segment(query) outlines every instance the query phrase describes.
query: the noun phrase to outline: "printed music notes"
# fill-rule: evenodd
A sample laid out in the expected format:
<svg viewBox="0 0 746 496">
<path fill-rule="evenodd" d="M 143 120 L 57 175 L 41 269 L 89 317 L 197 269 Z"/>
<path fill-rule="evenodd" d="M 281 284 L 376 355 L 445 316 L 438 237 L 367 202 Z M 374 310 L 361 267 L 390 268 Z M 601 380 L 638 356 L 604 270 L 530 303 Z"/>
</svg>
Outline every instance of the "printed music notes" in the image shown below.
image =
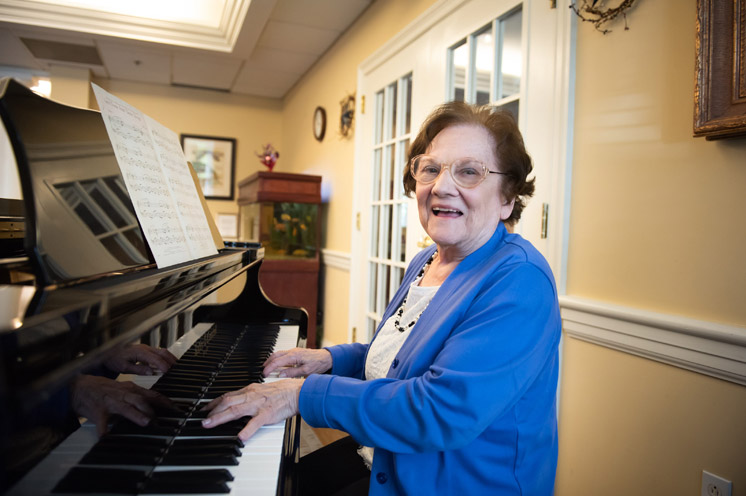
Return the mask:
<svg viewBox="0 0 746 496">
<path fill-rule="evenodd" d="M 147 116 L 125 102 L 92 83 L 93 89 L 124 180 L 142 228 L 158 267 L 166 267 L 217 253 L 205 213 L 176 133 Z"/>
</svg>

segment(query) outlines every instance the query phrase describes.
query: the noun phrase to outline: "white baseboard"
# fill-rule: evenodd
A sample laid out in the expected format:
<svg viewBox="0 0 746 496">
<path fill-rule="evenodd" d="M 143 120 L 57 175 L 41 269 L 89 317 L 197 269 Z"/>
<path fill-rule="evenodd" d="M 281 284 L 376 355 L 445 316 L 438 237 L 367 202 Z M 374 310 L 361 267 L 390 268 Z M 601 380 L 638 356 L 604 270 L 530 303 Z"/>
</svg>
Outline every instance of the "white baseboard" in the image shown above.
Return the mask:
<svg viewBox="0 0 746 496">
<path fill-rule="evenodd" d="M 333 250 L 321 249 L 322 263 L 327 266 L 332 267 L 349 272 L 351 263 L 351 255 L 348 253 Z"/>
<path fill-rule="evenodd" d="M 572 337 L 743 385 L 746 385 L 746 328 L 721 324 L 615 305 L 571 296 L 560 296 L 560 303 L 564 334 Z"/>
</svg>

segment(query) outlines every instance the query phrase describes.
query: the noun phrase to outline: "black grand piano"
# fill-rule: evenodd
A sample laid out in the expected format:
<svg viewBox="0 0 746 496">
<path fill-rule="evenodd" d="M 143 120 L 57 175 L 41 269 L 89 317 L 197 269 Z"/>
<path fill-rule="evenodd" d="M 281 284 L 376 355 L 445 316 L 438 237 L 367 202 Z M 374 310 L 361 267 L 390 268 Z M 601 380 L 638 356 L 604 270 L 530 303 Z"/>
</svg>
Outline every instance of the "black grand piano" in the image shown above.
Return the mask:
<svg viewBox="0 0 746 496">
<path fill-rule="evenodd" d="M 297 416 L 278 426 L 267 426 L 244 447 L 229 428 L 211 439 L 198 424 L 199 404 L 235 387 L 235 377 L 241 383 L 262 379 L 257 375 L 237 375 L 236 371 L 251 368 L 244 364 L 261 361 L 274 349 L 294 346 L 305 339 L 307 315 L 303 310 L 276 306 L 264 296 L 257 278 L 264 250 L 257 244 L 227 243 L 216 255 L 161 269 L 157 268 L 130 201 L 100 113 L 62 105 L 38 96 L 12 79 L 0 79 L 0 113 L 14 156 L 2 158 L 1 165 L 16 162 L 23 200 L 0 198 L 0 460 L 2 467 L 0 494 L 294 494 L 293 464 L 297 462 L 300 425 Z M 116 418 L 108 434 L 98 439 L 94 425 L 70 423 L 65 396 L 72 379 L 97 368 L 104 355 L 135 341 L 172 349 L 181 359 L 167 374 L 142 383 L 176 399 L 179 411 L 165 412 L 144 429 Z M 231 281 L 241 289 L 229 303 L 216 304 L 215 291 Z"/>
</svg>

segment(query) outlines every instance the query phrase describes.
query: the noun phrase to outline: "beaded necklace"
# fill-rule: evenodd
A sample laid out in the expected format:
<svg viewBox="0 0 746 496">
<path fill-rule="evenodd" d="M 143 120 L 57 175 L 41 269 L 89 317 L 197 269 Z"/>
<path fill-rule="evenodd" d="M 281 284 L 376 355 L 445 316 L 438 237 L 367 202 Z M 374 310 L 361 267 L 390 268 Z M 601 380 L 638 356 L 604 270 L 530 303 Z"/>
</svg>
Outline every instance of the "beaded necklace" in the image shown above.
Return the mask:
<svg viewBox="0 0 746 496">
<path fill-rule="evenodd" d="M 417 317 L 413 320 L 405 327 L 401 326 L 400 321 L 405 307 L 407 302 L 407 297 L 405 296 L 395 316 L 394 322 L 394 326 L 398 331 L 403 333 L 408 329 L 414 326 L 414 325 L 419 319 L 425 309 L 422 310 Z M 431 256 L 427 262 L 423 267 L 419 273 L 416 279 L 423 277 L 425 273 L 430 266 L 434 259 L 437 254 L 437 249 Z"/>
</svg>

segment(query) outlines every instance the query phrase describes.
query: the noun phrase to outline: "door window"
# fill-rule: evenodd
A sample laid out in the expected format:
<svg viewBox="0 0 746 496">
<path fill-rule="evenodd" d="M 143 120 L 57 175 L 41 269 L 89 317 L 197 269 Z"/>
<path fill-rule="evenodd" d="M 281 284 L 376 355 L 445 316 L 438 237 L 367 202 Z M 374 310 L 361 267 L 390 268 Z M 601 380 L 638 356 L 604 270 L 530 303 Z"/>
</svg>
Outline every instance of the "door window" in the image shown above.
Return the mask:
<svg viewBox="0 0 746 496">
<path fill-rule="evenodd" d="M 375 123 L 373 128 L 372 169 L 372 185 L 369 205 L 370 223 L 369 243 L 367 257 L 368 285 L 368 297 L 366 315 L 366 331 L 369 340 L 379 323 L 387 304 L 400 284 L 406 267 L 407 207 L 408 200 L 404 195 L 402 176 L 405 168 L 410 140 L 411 122 L 412 75 L 410 73 L 392 82 L 376 92 L 374 104 Z"/>
<path fill-rule="evenodd" d="M 450 101 L 462 101 L 484 105 L 489 104 L 510 111 L 518 119 L 521 79 L 523 66 L 522 47 L 522 11 L 520 7 L 499 17 L 453 45 L 448 50 L 448 71 L 447 94 Z"/>
</svg>

